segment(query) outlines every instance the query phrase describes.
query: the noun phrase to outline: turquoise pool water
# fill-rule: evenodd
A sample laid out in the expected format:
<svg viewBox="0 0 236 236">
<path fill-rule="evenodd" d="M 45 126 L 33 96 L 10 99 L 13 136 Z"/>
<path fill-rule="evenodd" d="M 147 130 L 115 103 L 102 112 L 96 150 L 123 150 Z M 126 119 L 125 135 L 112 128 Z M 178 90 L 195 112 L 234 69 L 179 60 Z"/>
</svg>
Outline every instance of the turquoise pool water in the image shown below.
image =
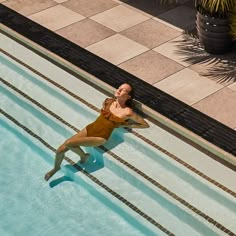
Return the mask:
<svg viewBox="0 0 236 236">
<path fill-rule="evenodd" d="M 114 199 L 90 181 L 82 178 L 71 178 L 61 173 L 58 174 L 55 180 L 51 182 L 50 187 L 43 179 L 44 171 L 50 168 L 52 164 L 45 161 L 42 159 L 51 159 L 53 153 L 46 149 L 39 143 L 35 141 L 28 135 L 20 131 L 19 128 L 1 117 L 1 134 L 5 141 L 1 143 L 1 166 L 0 173 L 1 177 L 0 181 L 1 187 L 0 197 L 1 201 L 0 209 L 1 215 L 0 231 L 1 235 L 112 235 L 128 235 L 157 235 L 158 231 L 152 229 L 136 218 L 133 214 L 123 207 Z"/>
<path fill-rule="evenodd" d="M 44 181 L 44 174 L 52 168 L 54 157 L 53 149 L 57 148 L 64 140 L 74 134 L 76 129 L 80 129 L 95 118 L 98 113 L 82 101 L 87 101 L 99 108 L 106 96 L 58 69 L 47 71 L 47 76 L 36 73 L 5 54 L 0 53 L 0 92 L 1 96 L 0 105 L 1 111 L 0 122 L 1 144 L 0 168 L 1 184 L 0 201 L 4 203 L 0 205 L 0 235 L 182 235 L 228 235 L 228 231 L 235 232 L 236 208 L 236 202 L 233 196 L 207 181 L 139 138 L 123 129 L 116 130 L 111 139 L 106 145 L 106 149 L 92 148 L 85 148 L 91 153 L 91 157 L 86 165 L 81 166 L 85 171 L 79 171 L 64 160 L 62 170 L 55 175 L 49 183 Z M 78 162 L 80 158 L 69 152 L 67 156 L 74 162 Z M 76 88 L 80 101 L 67 92 Z M 69 90 L 64 90 L 50 80 L 56 75 L 56 82 Z M 225 234 L 217 224 L 221 224 L 228 230 Z M 155 125 L 151 124 L 152 130 L 146 133 L 157 130 L 161 132 Z M 205 215 L 214 220 L 213 224 L 206 220 Z M 49 62 L 43 60 L 38 63 L 46 63 L 52 67 Z M 195 150 L 191 149 L 192 154 L 200 155 Z"/>
</svg>

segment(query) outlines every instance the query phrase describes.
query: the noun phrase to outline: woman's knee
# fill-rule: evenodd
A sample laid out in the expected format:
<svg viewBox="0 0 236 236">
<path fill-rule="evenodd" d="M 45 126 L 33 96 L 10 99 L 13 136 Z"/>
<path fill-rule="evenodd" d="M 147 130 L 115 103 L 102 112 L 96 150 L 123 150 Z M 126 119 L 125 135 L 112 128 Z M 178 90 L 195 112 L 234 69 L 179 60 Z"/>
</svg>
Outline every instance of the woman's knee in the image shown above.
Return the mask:
<svg viewBox="0 0 236 236">
<path fill-rule="evenodd" d="M 104 138 L 99 138 L 98 142 L 97 140 L 97 145 L 95 146 L 99 146 L 104 144 L 108 141 Z"/>
<path fill-rule="evenodd" d="M 71 140 L 69 139 L 65 141 L 64 144 L 66 148 L 68 148 L 72 146 L 73 146 L 73 144 Z"/>
<path fill-rule="evenodd" d="M 56 150 L 56 154 L 64 153 L 69 150 L 65 144 L 63 144 Z"/>
</svg>

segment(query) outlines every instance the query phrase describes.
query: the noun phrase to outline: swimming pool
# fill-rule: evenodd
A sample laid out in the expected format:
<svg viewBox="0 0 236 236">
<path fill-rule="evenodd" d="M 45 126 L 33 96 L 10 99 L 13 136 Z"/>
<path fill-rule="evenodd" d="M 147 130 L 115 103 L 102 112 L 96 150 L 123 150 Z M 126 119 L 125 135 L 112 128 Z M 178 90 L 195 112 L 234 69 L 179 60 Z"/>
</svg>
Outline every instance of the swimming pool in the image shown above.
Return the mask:
<svg viewBox="0 0 236 236">
<path fill-rule="evenodd" d="M 59 68 L 1 33 L 0 42 L 1 48 L 0 61 L 1 99 L 0 103 L 1 113 L 1 147 L 2 152 L 0 161 L 2 167 L 0 172 L 2 189 L 0 197 L 2 203 L 0 230 L 1 235 L 117 235 L 229 235 L 236 232 L 235 223 L 236 218 L 235 183 L 235 172 L 216 162 L 204 154 L 170 134 L 156 125 L 150 122 L 151 128 L 131 133 L 123 129 L 116 130 L 111 139 L 104 147 L 86 149 L 92 154 L 87 164 L 82 166 L 76 165 L 79 159 L 73 154 L 69 153 L 61 171 L 55 175 L 49 183 L 45 182 L 43 177 L 53 164 L 54 150 L 67 138 L 96 118 L 105 95 L 77 78 Z"/>
</svg>

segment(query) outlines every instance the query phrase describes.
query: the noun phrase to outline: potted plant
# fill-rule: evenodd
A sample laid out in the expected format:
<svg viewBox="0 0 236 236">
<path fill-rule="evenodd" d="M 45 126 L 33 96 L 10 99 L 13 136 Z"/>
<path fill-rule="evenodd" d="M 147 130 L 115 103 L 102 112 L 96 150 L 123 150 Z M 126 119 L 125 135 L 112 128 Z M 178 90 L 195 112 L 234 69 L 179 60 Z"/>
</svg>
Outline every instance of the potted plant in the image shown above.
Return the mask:
<svg viewBox="0 0 236 236">
<path fill-rule="evenodd" d="M 221 54 L 230 51 L 232 47 L 233 43 L 233 38 L 231 29 L 231 25 L 234 24 L 230 21 L 236 16 L 232 15 L 236 2 L 235 0 L 195 0 L 195 4 L 197 8 L 197 12 L 196 21 L 197 30 L 200 42 L 202 43 L 206 51 L 213 54 Z"/>
</svg>

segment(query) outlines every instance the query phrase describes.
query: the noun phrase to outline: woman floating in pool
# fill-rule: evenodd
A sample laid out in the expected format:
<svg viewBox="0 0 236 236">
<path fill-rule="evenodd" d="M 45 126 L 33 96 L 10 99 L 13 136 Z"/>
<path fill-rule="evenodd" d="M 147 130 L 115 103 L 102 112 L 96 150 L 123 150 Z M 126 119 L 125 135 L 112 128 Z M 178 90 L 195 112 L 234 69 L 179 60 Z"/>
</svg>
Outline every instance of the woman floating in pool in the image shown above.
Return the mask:
<svg viewBox="0 0 236 236">
<path fill-rule="evenodd" d="M 124 83 L 116 90 L 115 94 L 115 98 L 107 98 L 104 102 L 99 117 L 92 123 L 87 126 L 79 132 L 67 140 L 57 149 L 55 161 L 54 168 L 45 175 L 45 180 L 49 180 L 60 168 L 60 166 L 64 158 L 66 152 L 69 150 L 79 155 L 81 159 L 79 163 L 85 163 L 90 155 L 83 151 L 80 146 L 94 147 L 102 145 L 108 140 L 114 128 L 122 127 L 135 128 L 148 128 L 149 126 L 145 120 L 139 116 L 132 110 L 131 105 L 134 93 L 133 88 L 129 83 Z M 128 121 L 133 121 L 134 124 L 129 124 Z"/>
</svg>

